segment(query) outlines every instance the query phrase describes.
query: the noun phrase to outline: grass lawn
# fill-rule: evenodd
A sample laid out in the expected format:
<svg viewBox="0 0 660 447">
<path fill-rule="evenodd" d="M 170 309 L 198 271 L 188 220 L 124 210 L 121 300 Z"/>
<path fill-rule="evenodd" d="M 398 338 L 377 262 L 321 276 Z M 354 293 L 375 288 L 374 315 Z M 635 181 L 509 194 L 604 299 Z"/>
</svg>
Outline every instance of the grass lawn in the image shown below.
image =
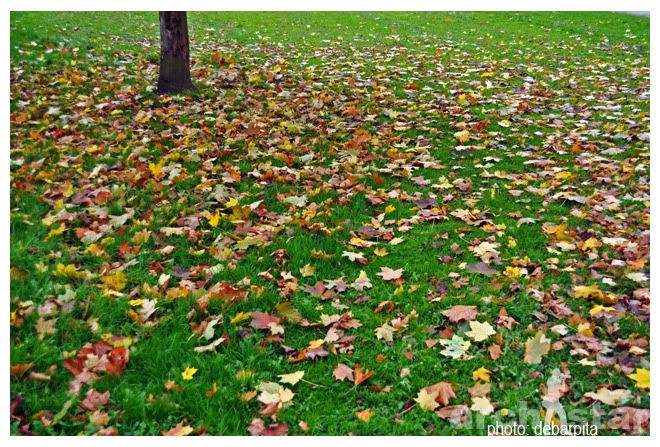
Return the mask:
<svg viewBox="0 0 660 447">
<path fill-rule="evenodd" d="M 488 423 L 517 421 L 525 409 L 530 424 L 558 405 L 573 418 L 569 423 L 600 422 L 601 434 L 632 434 L 648 432 L 650 392 L 644 378 L 649 365 L 650 114 L 649 18 L 609 13 L 189 13 L 194 92 L 163 98 L 154 93 L 158 72 L 158 17 L 156 13 L 11 13 L 11 381 L 12 433 L 157 435 L 161 433 L 359 435 L 485 434 Z"/>
</svg>

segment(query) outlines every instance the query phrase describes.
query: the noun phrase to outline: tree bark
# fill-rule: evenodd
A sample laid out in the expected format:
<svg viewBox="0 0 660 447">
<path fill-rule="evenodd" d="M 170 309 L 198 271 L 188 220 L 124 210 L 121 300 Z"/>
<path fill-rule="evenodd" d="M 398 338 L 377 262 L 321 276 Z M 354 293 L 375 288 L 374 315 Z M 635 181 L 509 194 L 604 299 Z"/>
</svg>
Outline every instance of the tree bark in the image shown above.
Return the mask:
<svg viewBox="0 0 660 447">
<path fill-rule="evenodd" d="M 191 80 L 189 64 L 190 64 L 189 42 L 187 20 L 187 12 L 164 12 L 160 11 L 160 37 L 161 41 L 160 58 L 160 72 L 158 82 L 158 93 L 178 93 L 185 90 L 193 89 L 193 85 Z"/>
</svg>

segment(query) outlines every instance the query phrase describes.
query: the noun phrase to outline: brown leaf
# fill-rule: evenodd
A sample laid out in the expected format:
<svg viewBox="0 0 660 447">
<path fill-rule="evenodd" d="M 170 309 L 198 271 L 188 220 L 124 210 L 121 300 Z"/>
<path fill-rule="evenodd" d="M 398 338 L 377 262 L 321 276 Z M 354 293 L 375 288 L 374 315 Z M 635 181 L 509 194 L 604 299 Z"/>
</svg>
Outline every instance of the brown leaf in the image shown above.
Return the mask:
<svg viewBox="0 0 660 447">
<path fill-rule="evenodd" d="M 496 360 L 502 355 L 502 351 L 499 345 L 495 344 L 492 344 L 488 349 L 489 354 L 491 358 L 491 359 Z"/>
<path fill-rule="evenodd" d="M 456 305 L 448 309 L 441 313 L 448 318 L 452 322 L 459 322 L 462 320 L 471 321 L 477 316 L 478 312 L 476 309 L 476 306 L 468 305 Z"/>
<path fill-rule="evenodd" d="M 286 422 L 283 422 L 272 424 L 266 427 L 262 419 L 256 418 L 252 420 L 248 430 L 252 436 L 288 436 L 288 426 Z"/>
<path fill-rule="evenodd" d="M 430 394 L 436 392 L 438 393 L 435 400 L 440 404 L 444 406 L 448 405 L 450 400 L 451 399 L 456 397 L 452 384 L 445 382 L 439 382 L 424 389 Z"/>
<path fill-rule="evenodd" d="M 452 424 L 456 425 L 464 423 L 467 419 L 469 412 L 467 405 L 462 404 L 458 405 L 443 407 L 435 410 L 436 414 L 443 419 L 448 420 Z"/>
</svg>

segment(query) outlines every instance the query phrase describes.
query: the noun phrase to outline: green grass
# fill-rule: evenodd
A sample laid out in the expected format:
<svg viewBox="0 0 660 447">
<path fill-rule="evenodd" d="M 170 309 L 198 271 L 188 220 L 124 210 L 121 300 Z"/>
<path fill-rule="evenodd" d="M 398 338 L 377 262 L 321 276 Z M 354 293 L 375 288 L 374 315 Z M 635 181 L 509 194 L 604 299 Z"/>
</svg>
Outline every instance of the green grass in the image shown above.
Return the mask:
<svg viewBox="0 0 660 447">
<path fill-rule="evenodd" d="M 648 307 L 635 306 L 631 295 L 642 286 L 625 275 L 650 270 L 643 235 L 649 231 L 649 143 L 642 136 L 649 131 L 649 18 L 610 13 L 188 13 L 195 89 L 189 96 L 157 97 L 153 90 L 157 78 L 158 30 L 157 13 L 11 13 L 11 311 L 17 313 L 11 329 L 11 365 L 34 363 L 33 370 L 51 375 L 49 383 L 11 376 L 11 395 L 24 397 L 19 411 L 36 434 L 92 434 L 98 430 L 78 404 L 90 386 L 72 397 L 63 360 L 106 334 L 132 337 L 130 359 L 121 377 L 103 377 L 90 387 L 112 393 L 105 411 L 119 434 L 156 435 L 181 423 L 214 435 L 244 435 L 261 408 L 256 398 L 244 403 L 237 396 L 283 374 L 304 369 L 305 381 L 289 387 L 296 393 L 292 405 L 280 409 L 277 420 L 287 422 L 290 434 L 304 434 L 298 422 L 306 421 L 311 435 L 486 434 L 485 425 L 499 418 L 509 422 L 523 401 L 538 415 L 546 382 L 555 368 L 571 373 L 570 389 L 560 401 L 566 410 L 590 411 L 594 406 L 583 395 L 604 385 L 633 391 L 628 407 L 649 408 L 650 394 L 625 376 L 629 368 L 649 368 L 649 354 L 629 354 L 627 342 L 650 338 Z M 279 344 L 264 344 L 265 332 L 230 320 L 242 312 L 273 312 L 282 301 L 290 301 L 308 323 L 348 311 L 363 325 L 344 334 L 356 337 L 353 351 L 291 365 Z M 406 406 L 422 388 L 441 381 L 453 383 L 457 397 L 450 403 L 471 405 L 472 372 L 482 366 L 492 371 L 493 414 L 461 428 L 429 412 Z M 496 339 L 473 343 L 468 360 L 451 360 L 425 344 L 449 328 L 466 339 L 467 323 L 451 324 L 441 313 L 456 304 L 472 304 L 497 331 L 503 356 L 493 361 L 486 350 Z M 523 362 L 525 340 L 541 329 L 555 342 L 563 339 L 548 328 L 563 323 L 574 336 L 581 321 L 592 323 L 595 336 L 613 351 L 602 354 L 613 363 L 597 367 L 578 363 L 579 359 L 596 360 L 596 353 L 573 353 L 570 341 L 550 352 L 539 366 Z M 243 219 L 258 227 L 265 243 L 239 252 L 223 251 L 228 238 L 242 239 L 240 224 L 224 220 L 212 228 L 205 213 L 218 209 L 213 188 L 222 184 L 243 207 L 260 200 L 270 214 L 247 213 Z M 639 243 L 636 249 L 597 247 L 594 259 L 578 248 L 557 254 L 549 251 L 556 242 L 542 231 L 543 223 L 567 224 L 569 242 L 618 237 Z M 213 300 L 203 316 L 196 302 L 215 282 L 250 282 L 248 301 L 225 307 Z M 389 204 L 394 207 L 382 223 L 404 242 L 361 248 L 348 245 L 353 234 L 379 217 Z M 350 289 L 324 302 L 306 292 L 303 286 L 343 277 L 350 285 L 364 269 L 374 287 L 363 292 Z M 491 236 L 500 244 L 501 259 L 492 278 L 464 271 L 464 264 L 479 260 L 469 249 Z M 616 317 L 610 321 L 587 313 L 597 303 L 573 297 L 572 287 L 593 284 L 617 296 Z M 210 315 L 225 317 L 216 332 L 230 335 L 216 353 L 194 353 L 200 342 L 189 325 Z M 326 335 L 324 326 L 284 323 L 283 345 L 300 350 Z M 410 197 L 418 193 L 448 207 L 445 219 L 403 224 L 418 212 Z M 171 275 L 169 289 L 182 285 L 174 267 L 202 272 L 190 279 L 191 295 L 170 299 L 164 289 L 150 293 L 162 273 Z M 375 374 L 359 387 L 335 380 L 331 373 L 338 363 L 361 365 Z M 156 298 L 158 310 L 148 325 L 129 319 L 130 299 Z M 378 326 L 415 312 L 417 317 L 389 343 L 373 335 Z M 101 276 L 125 264 L 127 283 L 118 297 L 104 294 Z M 580 318 L 553 317 L 535 297 L 562 299 Z M 458 209 L 483 212 L 501 232 L 464 222 L 450 213 Z M 47 302 L 54 306 L 55 332 L 39 340 L 35 325 Z M 462 124 L 485 120 L 491 121 L 461 149 L 454 135 Z M 166 235 L 160 230 L 186 217 L 200 218 L 190 235 Z M 262 272 L 281 280 L 281 272 L 292 272 L 300 287 L 286 296 Z M 163 160 L 181 173 L 174 181 L 152 176 L 148 165 Z M 535 277 L 506 278 L 504 269 L 527 257 Z M 404 268 L 403 289 L 376 276 L 381 267 Z M 105 189 L 112 197 L 105 204 L 79 203 L 75 194 Z M 96 243 L 105 253 L 95 254 L 75 233 L 84 228 L 104 233 Z M 313 216 L 281 199 L 304 194 L 319 207 Z M 86 279 L 73 279 L 54 275 L 58 262 L 90 273 Z M 67 314 L 55 301 L 68 284 L 75 292 L 74 308 Z M 346 146 L 359 128 L 372 136 L 362 151 Z M 109 216 L 120 216 L 130 208 L 135 214 L 122 226 L 108 231 Z M 494 324 L 502 308 L 519 323 L 511 329 Z M 345 251 L 362 251 L 370 262 L 361 266 L 340 255 Z M 590 199 L 584 207 L 555 195 L 563 191 Z M 609 268 L 612 259 L 642 262 L 639 267 Z M 47 423 L 72 398 L 75 403 L 57 423 Z M 189 366 L 199 370 L 191 381 L 182 381 L 181 372 Z M 48 225 L 46 220 L 64 209 L 73 215 Z M 354 412 L 369 409 L 375 414 L 368 423 L 358 419 Z M 374 206 L 368 197 L 401 192 Z M 245 135 L 249 124 L 264 126 L 262 135 Z M 393 312 L 375 312 L 379 302 L 392 301 Z M 547 194 L 526 191 L 516 198 L 506 190 L 547 189 Z M 298 273 L 308 263 L 317 269 L 309 278 Z M 285 249 L 287 263 L 278 263 L 272 254 Z M 334 255 L 329 259 L 314 259 L 312 249 Z M 135 234 L 150 231 L 147 242 L 136 243 Z M 555 177 L 554 167 L 574 174 L 569 178 Z M 447 284 L 447 296 L 437 293 L 437 281 Z M 617 208 L 606 197 L 606 191 L 616 191 Z M 596 274 L 612 278 L 614 287 L 600 282 Z M 255 374 L 242 381 L 236 375 L 243 369 Z M 229 181 L 232 170 L 242 173 L 240 182 Z M 19 421 L 12 420 L 12 434 L 21 433 Z M 50 233 L 65 222 L 67 229 L 59 235 Z M 521 216 L 538 221 L 517 226 Z M 386 257 L 375 256 L 376 247 L 388 250 Z M 411 178 L 419 176 L 429 181 L 422 187 Z M 165 389 L 169 379 L 182 389 Z M 474 93 L 474 105 L 460 99 Z M 135 256 L 121 253 L 138 245 Z M 206 397 L 215 382 L 219 392 Z M 218 64 L 216 54 L 232 60 Z M 622 432 L 602 427 L 605 435 Z"/>
</svg>

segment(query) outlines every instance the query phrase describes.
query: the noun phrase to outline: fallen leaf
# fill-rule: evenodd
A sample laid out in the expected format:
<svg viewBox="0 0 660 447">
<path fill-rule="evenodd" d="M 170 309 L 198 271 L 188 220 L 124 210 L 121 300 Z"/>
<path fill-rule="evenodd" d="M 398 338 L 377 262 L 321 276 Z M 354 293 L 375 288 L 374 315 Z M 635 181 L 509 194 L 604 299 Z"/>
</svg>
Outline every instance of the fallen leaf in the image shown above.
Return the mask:
<svg viewBox="0 0 660 447">
<path fill-rule="evenodd" d="M 475 318 L 478 313 L 475 306 L 461 305 L 455 305 L 449 309 L 442 312 L 442 314 L 448 318 L 452 322 L 459 322 L 463 320 L 469 321 Z"/>
<path fill-rule="evenodd" d="M 280 382 L 293 385 L 297 384 L 303 377 L 305 373 L 305 372 L 301 370 L 302 371 L 298 371 L 288 374 L 284 374 L 277 376 L 280 377 Z"/>
<path fill-rule="evenodd" d="M 528 339 L 525 344 L 526 351 L 524 357 L 525 362 L 529 364 L 540 364 L 543 356 L 549 353 L 551 344 L 542 331 L 539 331 L 535 336 Z"/>
<path fill-rule="evenodd" d="M 469 323 L 471 330 L 465 333 L 466 335 L 478 342 L 486 340 L 490 336 L 496 333 L 492 326 L 487 322 L 482 323 L 477 321 L 470 321 Z"/>
<path fill-rule="evenodd" d="M 381 271 L 376 274 L 381 277 L 384 281 L 396 280 L 402 277 L 403 270 L 402 268 L 400 269 L 394 270 L 388 267 L 381 267 Z"/>
<path fill-rule="evenodd" d="M 635 381 L 638 388 L 646 389 L 650 389 L 650 370 L 643 368 L 637 368 L 635 372 L 627 376 Z"/>
<path fill-rule="evenodd" d="M 193 379 L 193 376 L 197 373 L 198 369 L 193 367 L 187 367 L 181 374 L 183 380 L 189 381 Z"/>
</svg>

